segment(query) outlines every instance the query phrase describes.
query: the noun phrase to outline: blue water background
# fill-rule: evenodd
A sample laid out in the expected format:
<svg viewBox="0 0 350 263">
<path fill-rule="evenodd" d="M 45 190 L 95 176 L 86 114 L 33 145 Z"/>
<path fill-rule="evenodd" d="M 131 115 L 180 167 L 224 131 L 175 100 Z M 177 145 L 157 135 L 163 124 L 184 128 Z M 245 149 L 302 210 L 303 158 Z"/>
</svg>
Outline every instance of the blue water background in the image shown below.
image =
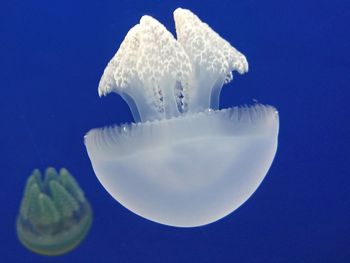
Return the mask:
<svg viewBox="0 0 350 263">
<path fill-rule="evenodd" d="M 350 120 L 349 99 L 350 77 L 350 1 L 298 0 L 271 1 L 246 0 L 196 1 L 128 1 L 124 0 L 102 1 L 36 1 L 2 0 L 0 6 L 0 121 L 1 207 L 0 262 L 350 262 L 350 153 Z M 236 75 L 234 81 L 224 87 L 221 98 L 221 108 L 251 103 L 255 100 L 276 106 L 280 114 L 280 130 L 278 152 L 270 171 L 260 187 L 250 199 L 234 213 L 215 223 L 202 227 L 190 229 L 173 228 L 151 222 L 137 216 L 125 209 L 106 192 L 94 175 L 83 141 L 84 135 L 89 129 L 115 123 L 131 122 L 132 117 L 126 103 L 116 94 L 99 99 L 96 88 L 104 68 L 117 49 L 128 30 L 145 14 L 152 15 L 164 24 L 171 32 L 175 33 L 172 11 L 179 6 L 190 9 L 248 57 L 250 72 L 243 76 Z M 94 209 L 94 222 L 90 234 L 77 249 L 61 257 L 50 258 L 39 256 L 28 251 L 17 241 L 15 230 L 15 221 L 26 178 L 34 168 L 44 169 L 48 166 L 67 167 L 79 181 Z"/>
</svg>

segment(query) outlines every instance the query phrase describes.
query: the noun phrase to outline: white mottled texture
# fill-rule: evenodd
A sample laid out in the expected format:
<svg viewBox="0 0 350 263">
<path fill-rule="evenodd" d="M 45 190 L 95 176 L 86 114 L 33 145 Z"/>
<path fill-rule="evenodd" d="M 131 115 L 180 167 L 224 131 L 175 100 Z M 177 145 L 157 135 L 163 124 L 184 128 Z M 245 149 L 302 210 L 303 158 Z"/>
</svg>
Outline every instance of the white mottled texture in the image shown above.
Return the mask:
<svg viewBox="0 0 350 263">
<path fill-rule="evenodd" d="M 244 55 L 238 51 L 205 23 L 204 23 L 195 15 L 190 10 L 179 8 L 174 11 L 174 17 L 178 42 L 183 46 L 190 59 L 193 70 L 190 80 L 189 88 L 184 91 L 186 102 L 190 111 L 199 111 L 209 107 L 216 109 L 218 108 L 218 98 L 222 85 L 232 80 L 232 71 L 236 71 L 242 74 L 248 71 L 248 63 Z"/>
<path fill-rule="evenodd" d="M 132 79 L 138 78 L 137 74 L 136 67 L 138 52 L 140 45 L 139 37 L 140 27 L 139 25 L 136 25 L 129 30 L 129 31 L 121 44 L 119 49 L 115 55 L 110 61 L 105 69 L 100 81 L 99 85 L 98 90 L 100 96 L 105 95 L 113 91 L 119 93 L 124 89 L 125 89 L 129 86 Z"/>
<path fill-rule="evenodd" d="M 181 102 L 179 99 L 181 91 L 188 81 L 188 77 L 191 71 L 189 59 L 182 47 L 165 27 L 155 19 L 149 16 L 143 16 L 139 24 L 133 27 L 128 33 L 116 54 L 108 64 L 101 79 L 98 90 L 100 95 L 105 95 L 112 91 L 116 92 L 122 95 L 126 94 L 125 100 L 132 99 L 136 106 L 142 121 L 178 116 L 180 113 Z"/>
<path fill-rule="evenodd" d="M 233 77 L 229 74 L 233 71 L 237 71 L 242 74 L 248 71 L 248 63 L 244 55 L 238 51 L 205 23 L 202 22 L 197 16 L 187 9 L 178 8 L 174 12 L 174 18 L 176 27 L 177 39 L 181 44 L 190 58 L 192 63 L 196 63 L 200 64 L 202 68 L 208 71 L 224 73 L 227 77 L 229 82 Z"/>
</svg>

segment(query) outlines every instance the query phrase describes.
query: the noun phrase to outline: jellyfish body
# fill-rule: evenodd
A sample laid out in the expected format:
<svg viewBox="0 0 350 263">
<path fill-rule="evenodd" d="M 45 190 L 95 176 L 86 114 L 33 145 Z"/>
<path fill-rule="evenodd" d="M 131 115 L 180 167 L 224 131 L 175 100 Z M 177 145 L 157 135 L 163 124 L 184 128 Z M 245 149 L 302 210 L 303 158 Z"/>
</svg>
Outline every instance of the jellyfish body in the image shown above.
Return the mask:
<svg viewBox="0 0 350 263">
<path fill-rule="evenodd" d="M 90 205 L 76 181 L 66 169 L 62 168 L 58 174 L 54 168 L 47 168 L 43 181 L 39 170 L 34 170 L 32 174 L 27 181 L 16 225 L 18 237 L 22 244 L 30 250 L 39 254 L 53 256 L 65 253 L 73 249 L 84 239 L 90 228 L 92 221 L 92 211 Z"/>
<path fill-rule="evenodd" d="M 126 100 L 134 116 L 135 123 L 113 127 L 91 130 L 85 137 L 85 144 L 96 175 L 107 191 L 118 201 L 128 209 L 141 216 L 156 222 L 172 226 L 191 227 L 209 224 L 227 215 L 236 209 L 252 195 L 264 178 L 276 154 L 279 124 L 278 113 L 274 107 L 257 104 L 250 107 L 236 107 L 219 110 L 219 98 L 222 85 L 232 80 L 232 71 L 242 74 L 248 71 L 248 64 L 244 55 L 239 52 L 190 11 L 179 8 L 174 13 L 177 36 L 177 40 L 156 20 L 148 16 L 143 16 L 138 24 L 129 31 L 118 51 L 106 68 L 99 85 L 99 94 L 104 95 L 113 91 L 119 94 Z"/>
</svg>

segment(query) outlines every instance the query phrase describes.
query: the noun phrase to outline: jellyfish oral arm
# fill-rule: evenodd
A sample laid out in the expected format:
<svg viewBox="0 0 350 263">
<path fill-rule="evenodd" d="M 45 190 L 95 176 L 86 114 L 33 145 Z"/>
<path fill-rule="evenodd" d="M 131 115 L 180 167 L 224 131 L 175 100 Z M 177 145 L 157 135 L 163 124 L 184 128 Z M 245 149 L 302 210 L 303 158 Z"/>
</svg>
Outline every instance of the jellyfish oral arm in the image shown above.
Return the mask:
<svg viewBox="0 0 350 263">
<path fill-rule="evenodd" d="M 213 110 L 219 109 L 219 99 L 221 90 L 224 83 L 224 77 L 209 73 L 201 70 L 197 70 L 197 72 L 191 75 L 190 82 L 190 89 L 186 98 L 188 98 L 187 109 L 188 112 L 199 112 L 204 111 L 208 109 L 215 109 Z"/>
<path fill-rule="evenodd" d="M 132 111 L 135 121 L 139 120 L 143 122 L 158 119 L 170 118 L 181 114 L 181 102 L 179 102 L 179 95 L 176 91 L 179 83 L 186 83 L 190 70 L 190 63 L 188 57 L 182 47 L 165 27 L 152 17 L 148 16 L 143 16 L 139 24 L 133 27 L 128 33 L 116 54 L 109 63 L 101 79 L 99 86 L 99 95 L 105 95 L 113 91 L 119 94 L 126 100 Z"/>
<path fill-rule="evenodd" d="M 189 57 L 192 69 L 193 69 L 189 79 L 189 89 L 186 95 L 188 96 L 188 112 L 195 112 L 202 111 L 209 108 L 214 109 L 219 109 L 219 98 L 222 86 L 232 80 L 232 70 L 242 74 L 248 71 L 248 63 L 244 55 L 238 51 L 222 38 L 206 24 L 201 21 L 198 17 L 188 10 L 179 8 L 174 11 L 174 17 L 178 42 L 182 45 Z"/>
<path fill-rule="evenodd" d="M 183 113 L 194 113 L 210 109 L 219 109 L 219 99 L 222 86 L 232 80 L 232 71 L 236 71 L 242 74 L 248 71 L 248 64 L 245 56 L 238 51 L 223 39 L 206 24 L 188 10 L 179 8 L 174 11 L 174 16 L 177 35 L 177 41 L 172 35 L 161 23 L 149 16 L 143 16 L 138 24 L 129 31 L 116 54 L 109 63 L 104 72 L 99 85 L 99 95 L 105 95 L 112 91 L 121 95 L 127 102 L 133 114 L 135 121 L 150 121 L 158 119 L 166 119 L 178 116 Z"/>
</svg>

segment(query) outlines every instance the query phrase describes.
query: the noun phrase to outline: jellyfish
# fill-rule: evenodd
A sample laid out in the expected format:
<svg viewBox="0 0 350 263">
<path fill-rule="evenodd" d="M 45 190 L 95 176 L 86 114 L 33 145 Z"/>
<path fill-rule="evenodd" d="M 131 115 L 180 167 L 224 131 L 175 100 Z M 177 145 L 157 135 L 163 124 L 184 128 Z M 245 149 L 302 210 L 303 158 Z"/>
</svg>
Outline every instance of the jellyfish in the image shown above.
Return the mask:
<svg viewBox="0 0 350 263">
<path fill-rule="evenodd" d="M 73 249 L 84 239 L 88 232 L 92 223 L 92 210 L 89 203 L 80 187 L 72 175 L 64 168 L 60 169 L 59 174 L 54 168 L 50 167 L 46 169 L 44 179 L 41 178 L 41 172 L 37 169 L 34 170 L 27 180 L 24 193 L 16 223 L 17 235 L 22 244 L 30 250 L 38 254 L 51 256 L 63 254 Z"/>
<path fill-rule="evenodd" d="M 122 205 L 136 214 L 152 221 L 176 227 L 193 227 L 205 225 L 216 221 L 228 215 L 244 203 L 255 192 L 270 168 L 277 149 L 279 122 L 278 112 L 273 106 L 258 104 L 220 109 L 219 100 L 222 87 L 233 79 L 233 72 L 244 73 L 248 72 L 248 63 L 245 56 L 189 10 L 178 8 L 174 12 L 177 40 L 158 20 L 146 15 L 141 18 L 139 23 L 130 29 L 117 52 L 107 65 L 101 78 L 98 89 L 100 97 L 115 92 L 123 98 L 130 108 L 134 119 L 132 123 L 93 129 L 85 135 L 85 145 L 96 176 L 107 191 Z"/>
</svg>

